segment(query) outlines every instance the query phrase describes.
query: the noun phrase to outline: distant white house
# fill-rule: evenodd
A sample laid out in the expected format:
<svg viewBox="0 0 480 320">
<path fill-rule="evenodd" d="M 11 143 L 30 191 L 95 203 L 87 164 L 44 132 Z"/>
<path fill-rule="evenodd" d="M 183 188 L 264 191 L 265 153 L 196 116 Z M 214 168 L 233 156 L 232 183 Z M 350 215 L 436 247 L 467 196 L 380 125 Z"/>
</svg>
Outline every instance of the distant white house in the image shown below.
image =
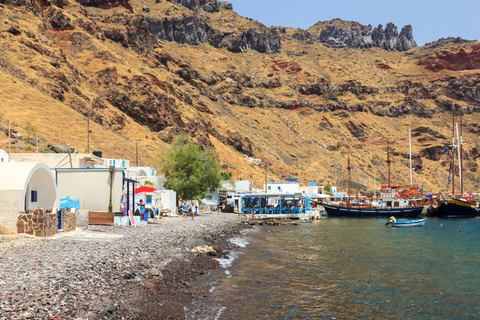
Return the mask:
<svg viewBox="0 0 480 320">
<path fill-rule="evenodd" d="M 103 167 L 109 168 L 108 167 L 112 166 L 116 168 L 122 168 L 126 169 L 126 168 L 130 167 L 130 162 L 129 160 L 121 159 L 115 159 L 101 158 L 103 162 L 103 165 L 99 165 L 95 166 L 98 168 Z"/>
<path fill-rule="evenodd" d="M 300 191 L 300 186 L 298 182 L 290 182 L 286 181 L 288 182 L 273 182 L 267 183 L 267 193 L 283 194 L 284 193 L 290 194 L 299 193 Z"/>
<path fill-rule="evenodd" d="M 143 186 L 147 180 L 152 183 L 154 188 L 161 190 L 165 190 L 164 183 L 166 182 L 166 178 L 162 176 L 157 176 L 157 172 L 156 168 L 150 167 L 128 167 L 125 172 L 125 176 L 130 179 L 136 180 Z"/>
<path fill-rule="evenodd" d="M 4 150 L 0 149 L 0 163 L 5 162 L 9 162 L 9 157 L 8 153 Z"/>
<path fill-rule="evenodd" d="M 218 203 L 224 201 L 228 196 L 232 196 L 233 194 L 244 193 L 249 193 L 253 191 L 253 181 L 247 180 L 238 180 L 232 181 L 233 185 L 229 180 L 222 180 L 220 183 L 221 187 L 214 190 L 209 191 L 206 196 L 206 199 L 212 200 Z"/>
<path fill-rule="evenodd" d="M 57 198 L 57 190 L 53 174 L 48 166 L 42 163 L 14 162 L 0 163 L 0 225 L 5 227 L 12 231 L 17 231 L 16 224 L 20 211 L 33 210 L 37 208 L 52 209 Z"/>
</svg>

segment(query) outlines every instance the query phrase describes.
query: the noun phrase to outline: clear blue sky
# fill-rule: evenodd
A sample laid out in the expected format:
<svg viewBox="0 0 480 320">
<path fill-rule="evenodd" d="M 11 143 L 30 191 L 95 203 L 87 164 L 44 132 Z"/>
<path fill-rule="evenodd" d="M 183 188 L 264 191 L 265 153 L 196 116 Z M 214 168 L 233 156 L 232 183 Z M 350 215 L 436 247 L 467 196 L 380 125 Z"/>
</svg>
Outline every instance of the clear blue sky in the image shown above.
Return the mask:
<svg viewBox="0 0 480 320">
<path fill-rule="evenodd" d="M 468 40 L 476 40 L 480 38 L 480 0 L 415 0 L 391 1 L 385 0 L 381 1 L 375 0 L 331 0 L 327 1 L 317 0 L 225 0 L 232 3 L 234 11 L 243 16 L 255 19 L 267 26 L 281 26 L 307 29 L 317 22 L 339 18 L 358 22 L 365 25 L 370 24 L 375 27 L 379 24 L 385 25 L 389 22 L 393 22 L 398 28 L 399 33 L 404 25 L 410 24 L 413 28 L 413 36 L 419 46 L 442 38 L 453 37 L 461 37 Z"/>
</svg>

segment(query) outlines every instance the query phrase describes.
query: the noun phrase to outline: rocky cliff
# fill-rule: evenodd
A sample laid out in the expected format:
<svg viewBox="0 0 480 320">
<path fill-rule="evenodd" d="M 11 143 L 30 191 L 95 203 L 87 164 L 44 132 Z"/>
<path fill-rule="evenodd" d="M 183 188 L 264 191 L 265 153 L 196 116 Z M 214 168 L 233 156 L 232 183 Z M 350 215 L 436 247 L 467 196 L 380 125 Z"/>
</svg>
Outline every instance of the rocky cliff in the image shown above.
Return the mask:
<svg viewBox="0 0 480 320">
<path fill-rule="evenodd" d="M 418 46 L 413 38 L 412 29 L 410 25 L 404 26 L 399 34 L 396 26 L 392 23 L 388 23 L 384 29 L 381 23 L 378 27 L 374 28 L 370 25 L 366 27 L 355 27 L 338 29 L 337 26 L 333 25 L 322 31 L 320 35 L 316 40 L 329 46 L 338 48 L 342 47 L 357 48 L 371 48 L 375 47 L 389 50 L 406 51 Z"/>
</svg>

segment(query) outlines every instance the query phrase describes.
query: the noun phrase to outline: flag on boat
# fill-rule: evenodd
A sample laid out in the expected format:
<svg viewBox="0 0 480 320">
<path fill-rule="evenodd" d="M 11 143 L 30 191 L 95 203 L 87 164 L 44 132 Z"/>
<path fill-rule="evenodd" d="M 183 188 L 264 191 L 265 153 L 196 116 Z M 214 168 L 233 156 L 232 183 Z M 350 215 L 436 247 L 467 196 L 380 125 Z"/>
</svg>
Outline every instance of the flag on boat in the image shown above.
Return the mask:
<svg viewBox="0 0 480 320">
<path fill-rule="evenodd" d="M 423 189 L 424 185 L 423 183 L 418 189 L 418 191 L 421 191 Z"/>
<path fill-rule="evenodd" d="M 353 167 L 350 171 L 350 173 L 353 173 L 354 172 L 354 168 Z"/>
<path fill-rule="evenodd" d="M 449 147 L 448 147 L 442 152 L 448 152 L 449 151 Z"/>
</svg>

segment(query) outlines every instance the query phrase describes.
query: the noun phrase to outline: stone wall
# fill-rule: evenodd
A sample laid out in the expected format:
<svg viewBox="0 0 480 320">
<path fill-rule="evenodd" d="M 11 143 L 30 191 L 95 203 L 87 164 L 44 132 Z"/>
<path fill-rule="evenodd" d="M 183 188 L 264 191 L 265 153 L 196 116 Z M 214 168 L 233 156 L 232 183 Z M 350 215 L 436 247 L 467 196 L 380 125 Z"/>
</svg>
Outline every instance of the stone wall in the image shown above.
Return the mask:
<svg viewBox="0 0 480 320">
<path fill-rule="evenodd" d="M 77 217 L 75 209 L 71 209 L 63 208 L 61 210 L 61 231 L 67 232 L 75 230 L 77 225 Z"/>
<path fill-rule="evenodd" d="M 23 233 L 39 237 L 49 237 L 54 235 L 58 233 L 58 218 L 56 212 L 52 212 L 52 210 L 47 210 L 39 208 L 32 211 L 21 211 L 17 221 L 17 230 L 18 234 Z"/>
<path fill-rule="evenodd" d="M 83 229 L 87 229 L 89 224 L 89 211 L 87 210 L 76 210 L 76 215 L 77 215 L 76 219 L 77 223 L 77 227 Z"/>
</svg>

